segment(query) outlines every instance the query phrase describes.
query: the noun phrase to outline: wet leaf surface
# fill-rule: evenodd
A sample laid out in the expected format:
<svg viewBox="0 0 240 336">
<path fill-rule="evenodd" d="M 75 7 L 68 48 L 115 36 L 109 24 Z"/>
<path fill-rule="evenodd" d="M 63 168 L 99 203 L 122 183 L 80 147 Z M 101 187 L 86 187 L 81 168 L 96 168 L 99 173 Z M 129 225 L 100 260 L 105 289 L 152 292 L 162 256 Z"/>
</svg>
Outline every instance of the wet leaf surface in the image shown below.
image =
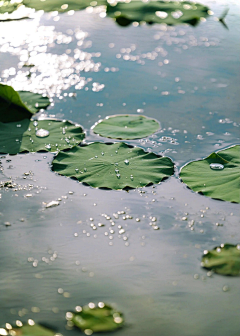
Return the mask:
<svg viewBox="0 0 240 336">
<path fill-rule="evenodd" d="M 92 302 L 87 306 L 82 307 L 84 308 L 78 307 L 79 309 L 83 309 L 79 312 L 67 313 L 66 316 L 68 320 L 72 321 L 75 326 L 79 328 L 83 331 L 89 336 L 92 332 L 96 332 L 113 331 L 123 326 L 124 321 L 123 314 L 119 312 L 115 309 L 109 305 L 102 302 L 100 302 L 96 308 Z M 95 308 L 89 308 L 93 306 Z"/>
<path fill-rule="evenodd" d="M 128 3 L 126 2 L 119 2 L 115 5 L 108 4 L 107 9 L 107 15 L 115 19 L 117 23 L 121 26 L 127 26 L 133 22 L 146 22 L 150 24 L 157 23 L 164 23 L 168 25 L 174 25 L 187 23 L 193 26 L 197 25 L 201 18 L 207 17 L 209 8 L 203 5 L 196 3 L 186 1 L 182 2 L 174 1 L 153 1 L 145 2 L 134 0 Z"/>
<path fill-rule="evenodd" d="M 239 186 L 240 188 L 240 146 L 236 145 L 227 149 L 212 154 L 205 159 L 191 162 L 184 166 L 181 170 L 180 177 L 184 183 L 195 192 L 200 192 L 204 195 L 212 198 L 239 203 L 240 199 Z"/>
<path fill-rule="evenodd" d="M 212 250 L 208 251 L 205 251 L 203 256 L 201 266 L 209 270 L 213 270 L 214 272 L 219 274 L 226 275 L 236 276 L 240 274 L 240 245 L 224 244 L 220 246 L 216 247 Z"/>
<path fill-rule="evenodd" d="M 174 171 L 174 165 L 170 158 L 166 157 L 161 157 L 153 153 L 149 153 L 137 147 L 133 148 L 124 143 L 105 144 L 97 142 L 88 145 L 80 147 L 75 147 L 66 152 L 60 152 L 53 161 L 53 170 L 62 175 L 75 178 L 93 187 L 98 188 L 120 189 L 127 188 L 136 188 L 145 186 L 151 183 L 160 183 L 163 179 L 172 175 Z"/>
<path fill-rule="evenodd" d="M 117 115 L 108 117 L 101 121 L 96 124 L 93 128 L 94 133 L 96 133 L 104 137 L 116 139 L 137 139 L 146 137 L 156 132 L 160 128 L 160 124 L 154 119 L 139 115 Z"/>
<path fill-rule="evenodd" d="M 85 135 L 81 126 L 73 124 L 67 121 L 50 120 L 44 120 L 32 121 L 25 119 L 19 122 L 5 123 L 0 123 L 0 152 L 2 153 L 15 154 L 23 152 L 32 152 L 43 151 L 54 152 L 72 147 L 80 143 L 84 139 Z"/>
</svg>

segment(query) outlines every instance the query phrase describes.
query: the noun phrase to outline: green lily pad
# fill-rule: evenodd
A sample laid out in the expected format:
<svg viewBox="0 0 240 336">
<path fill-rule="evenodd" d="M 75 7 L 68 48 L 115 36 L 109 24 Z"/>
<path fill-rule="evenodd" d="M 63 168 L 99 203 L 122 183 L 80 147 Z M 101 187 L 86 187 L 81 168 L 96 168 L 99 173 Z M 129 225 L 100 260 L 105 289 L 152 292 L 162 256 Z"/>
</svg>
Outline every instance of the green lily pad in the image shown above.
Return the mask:
<svg viewBox="0 0 240 336">
<path fill-rule="evenodd" d="M 174 173 L 174 165 L 170 158 L 166 157 L 161 157 L 153 153 L 148 153 L 137 147 L 132 147 L 122 142 L 109 144 L 96 142 L 91 144 L 79 147 L 75 147 L 68 151 L 64 152 L 59 152 L 53 161 L 53 170 L 62 175 L 75 178 L 93 187 L 98 188 L 118 189 L 143 187 L 151 183 L 157 183 L 170 176 Z"/>
<path fill-rule="evenodd" d="M 216 273 L 224 275 L 230 275 L 235 276 L 240 275 L 240 244 L 236 245 L 228 244 L 221 244 L 221 246 L 216 247 L 210 251 L 204 251 L 204 254 L 202 258 L 201 266 Z"/>
<path fill-rule="evenodd" d="M 0 328 L 0 335 L 6 335 L 25 336 L 57 336 L 56 332 L 40 325 L 39 324 L 35 324 L 31 319 L 30 322 L 32 324 L 24 324 L 22 326 L 14 327 L 11 330 L 10 328 L 10 333 L 7 329 L 3 328 Z M 20 323 L 22 324 L 23 323 L 19 322 Z"/>
<path fill-rule="evenodd" d="M 1 2 L 0 0 L 0 14 L 9 13 L 9 14 L 13 12 L 19 7 L 19 3 L 14 3 L 11 1 L 6 1 L 2 0 Z"/>
<path fill-rule="evenodd" d="M 16 154 L 23 152 L 32 152 L 43 151 L 54 152 L 72 147 L 80 143 L 84 139 L 85 135 L 81 126 L 72 124 L 68 121 L 48 120 L 29 121 L 29 119 L 25 119 L 19 122 L 3 123 L 0 122 L 0 153 Z"/>
<path fill-rule="evenodd" d="M 86 8 L 87 7 L 92 6 L 92 7 L 96 6 L 105 5 L 107 4 L 106 0 L 53 0 L 48 0 L 44 1 L 38 0 L 23 0 L 23 4 L 28 7 L 33 8 L 36 10 L 43 10 L 46 12 L 56 11 L 61 12 L 66 12 L 72 10 L 81 10 Z"/>
<path fill-rule="evenodd" d="M 134 22 L 146 22 L 150 24 L 155 23 L 163 23 L 169 25 L 185 24 L 189 24 L 193 26 L 197 25 L 201 18 L 207 17 L 209 8 L 203 5 L 194 2 L 184 1 L 183 2 L 177 1 L 154 1 L 144 2 L 137 0 L 133 0 L 130 2 L 119 2 L 115 5 L 108 4 L 107 9 L 107 15 L 115 19 L 118 24 L 122 26 L 126 26 Z"/>
<path fill-rule="evenodd" d="M 0 122 L 6 122 L 19 121 L 26 118 L 30 119 L 32 115 L 39 111 L 40 109 L 44 109 L 48 107 L 50 103 L 48 97 L 44 97 L 39 94 L 26 91 L 15 91 L 11 86 L 5 85 L 0 83 Z"/>
<path fill-rule="evenodd" d="M 160 124 L 154 119 L 139 115 L 116 115 L 107 117 L 103 120 L 101 120 L 92 127 L 93 131 L 98 134 L 104 137 L 116 139 L 137 139 L 141 138 L 146 137 L 154 133 L 160 128 Z"/>
<path fill-rule="evenodd" d="M 109 305 L 102 302 L 99 302 L 97 307 L 92 302 L 87 306 L 82 307 L 78 306 L 77 308 L 77 312 L 70 312 L 66 313 L 66 319 L 72 322 L 75 326 L 79 328 L 83 331 L 89 336 L 92 332 L 98 332 L 113 331 L 123 326 L 124 322 L 123 314 L 119 312 L 115 309 Z"/>
<path fill-rule="evenodd" d="M 184 183 L 186 183 L 189 188 L 196 192 L 199 192 L 206 196 L 216 199 L 238 203 L 240 203 L 240 145 L 236 145 L 229 148 L 212 154 L 205 159 L 191 162 L 181 168 L 180 177 Z"/>
</svg>

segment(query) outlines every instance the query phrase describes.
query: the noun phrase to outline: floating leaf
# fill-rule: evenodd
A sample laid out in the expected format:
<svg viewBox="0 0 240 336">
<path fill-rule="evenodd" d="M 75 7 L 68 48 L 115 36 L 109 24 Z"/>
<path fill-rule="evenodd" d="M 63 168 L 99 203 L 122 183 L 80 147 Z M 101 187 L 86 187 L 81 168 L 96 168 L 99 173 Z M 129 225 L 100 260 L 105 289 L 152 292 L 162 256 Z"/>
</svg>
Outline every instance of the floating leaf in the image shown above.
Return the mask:
<svg viewBox="0 0 240 336">
<path fill-rule="evenodd" d="M 78 144 L 84 139 L 85 135 L 80 125 L 75 125 L 67 121 L 50 120 L 44 120 L 32 121 L 25 119 L 19 122 L 3 123 L 0 122 L 0 152 L 2 153 L 15 154 L 23 152 L 29 152 L 46 151 L 53 152 L 69 148 Z"/>
<path fill-rule="evenodd" d="M 186 183 L 188 187 L 197 192 L 200 192 L 206 196 L 216 199 L 239 203 L 240 201 L 240 146 L 236 145 L 227 149 L 212 154 L 205 159 L 191 162 L 184 166 L 181 170 L 180 177 L 184 183 Z"/>
<path fill-rule="evenodd" d="M 25 324 L 21 327 L 18 327 L 11 329 L 16 332 L 13 335 L 12 331 L 9 335 L 22 336 L 57 336 L 55 332 L 40 325 L 36 324 L 31 325 L 27 324 Z"/>
<path fill-rule="evenodd" d="M 216 273 L 224 275 L 229 275 L 236 276 L 240 274 L 240 244 L 236 245 L 228 244 L 223 244 L 217 247 L 210 251 L 204 251 L 204 254 L 202 258 L 201 266 L 207 269 L 212 270 Z"/>
<path fill-rule="evenodd" d="M 107 144 L 96 142 L 91 144 L 79 147 L 75 147 L 68 151 L 58 153 L 53 162 L 53 170 L 62 175 L 75 178 L 93 187 L 100 188 L 118 189 L 129 188 L 135 188 L 145 186 L 151 183 L 157 183 L 170 176 L 174 173 L 174 165 L 170 158 L 165 157 L 161 157 L 153 153 L 148 153 L 137 147 L 132 147 L 122 142 L 111 144 Z"/>
<path fill-rule="evenodd" d="M 115 309 L 109 305 L 99 301 L 97 308 L 92 302 L 87 306 L 82 307 L 78 306 L 77 308 L 78 312 L 68 312 L 66 315 L 67 320 L 71 321 L 74 325 L 86 333 L 85 334 L 89 335 L 93 332 L 99 332 L 112 331 L 117 329 L 123 326 L 124 321 L 123 314 L 119 312 Z"/>
<path fill-rule="evenodd" d="M 18 121 L 26 118 L 30 119 L 32 115 L 39 111 L 41 109 L 47 108 L 50 103 L 49 99 L 39 94 L 26 91 L 15 91 L 11 86 L 5 85 L 0 83 L 0 122 L 5 122 Z"/>
<path fill-rule="evenodd" d="M 160 124 L 154 119 L 139 115 L 113 115 L 115 116 L 110 116 L 100 121 L 95 125 L 93 127 L 93 132 L 105 137 L 109 138 L 118 139 L 137 139 L 149 136 L 155 132 L 160 128 Z"/>
<path fill-rule="evenodd" d="M 23 0 L 23 4 L 28 7 L 33 8 L 36 10 L 43 10 L 46 12 L 56 11 L 60 12 L 64 12 L 72 10 L 81 10 L 86 8 L 87 7 L 92 6 L 92 7 L 101 5 L 105 5 L 107 4 L 106 0 L 98 0 L 94 1 L 90 0 L 48 0 L 44 1 L 38 0 Z"/>
<path fill-rule="evenodd" d="M 13 1 L 9 1 L 3 0 L 1 1 L 0 2 L 0 14 L 9 13 L 9 14 L 13 12 L 19 7 L 19 3 L 14 3 Z"/>
<path fill-rule="evenodd" d="M 196 3 L 185 1 L 181 2 L 179 1 L 149 1 L 144 2 L 136 0 L 132 0 L 131 2 L 119 2 L 115 5 L 108 4 L 107 9 L 107 15 L 115 19 L 118 24 L 122 26 L 126 26 L 134 22 L 146 22 L 150 24 L 155 23 L 162 23 L 170 25 L 174 25 L 186 23 L 195 26 L 199 22 L 201 18 L 207 17 L 209 8 L 203 5 Z"/>
</svg>

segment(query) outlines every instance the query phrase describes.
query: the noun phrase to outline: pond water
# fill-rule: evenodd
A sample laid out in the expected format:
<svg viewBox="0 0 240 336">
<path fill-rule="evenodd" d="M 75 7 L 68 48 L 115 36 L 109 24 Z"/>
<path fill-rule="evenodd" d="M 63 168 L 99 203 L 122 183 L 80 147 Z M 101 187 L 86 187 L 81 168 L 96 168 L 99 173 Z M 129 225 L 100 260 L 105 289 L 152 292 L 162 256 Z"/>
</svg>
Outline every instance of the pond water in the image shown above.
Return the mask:
<svg viewBox="0 0 240 336">
<path fill-rule="evenodd" d="M 126 325 L 115 334 L 131 336 L 210 336 L 238 336 L 240 332 L 239 322 L 240 294 L 239 277 L 210 276 L 199 266 L 203 251 L 227 242 L 234 244 L 240 243 L 239 216 L 239 204 L 214 200 L 192 192 L 178 178 L 180 167 L 190 161 L 208 156 L 212 152 L 239 143 L 239 64 L 240 6 L 238 1 L 202 1 L 215 13 L 196 27 L 155 25 L 121 27 L 95 9 L 63 14 L 39 12 L 32 20 L 0 22 L 0 81 L 13 85 L 16 90 L 30 90 L 46 93 L 52 98 L 52 105 L 44 112 L 47 116 L 71 120 L 82 125 L 86 133 L 86 143 L 107 140 L 91 132 L 91 126 L 99 120 L 113 114 L 143 114 L 161 122 L 161 131 L 143 140 L 132 140 L 126 142 L 171 158 L 176 163 L 175 175 L 160 184 L 126 192 L 95 189 L 51 172 L 51 164 L 54 154 L 39 153 L 2 156 L 1 180 L 11 179 L 20 186 L 18 191 L 0 189 L 0 268 L 0 326 L 7 322 L 30 319 L 50 325 L 64 335 L 79 335 L 79 330 L 66 327 L 65 314 L 76 306 L 101 301 L 115 305 L 125 315 Z M 217 20 L 228 6 L 229 10 L 225 20 L 228 30 Z M 45 208 L 46 203 L 60 199 L 58 206 Z M 156 217 L 156 224 L 161 230 L 153 230 L 150 217 Z M 25 62 L 35 65 L 28 76 L 29 68 L 23 67 Z M 105 223 L 93 231 L 92 224 Z M 114 219 L 114 226 L 104 214 Z"/>
</svg>

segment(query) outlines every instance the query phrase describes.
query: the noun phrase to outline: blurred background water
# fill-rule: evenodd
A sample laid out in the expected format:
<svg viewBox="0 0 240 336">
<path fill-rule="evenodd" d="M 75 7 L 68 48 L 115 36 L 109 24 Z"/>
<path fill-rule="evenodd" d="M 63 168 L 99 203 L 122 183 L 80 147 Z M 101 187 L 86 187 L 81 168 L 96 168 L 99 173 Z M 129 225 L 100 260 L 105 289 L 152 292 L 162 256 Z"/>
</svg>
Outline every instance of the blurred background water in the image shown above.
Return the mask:
<svg viewBox="0 0 240 336">
<path fill-rule="evenodd" d="M 130 191 L 106 191 L 85 186 L 73 180 L 54 174 L 51 170 L 52 153 L 23 154 L 14 156 L 4 155 L 1 159 L 3 170 L 0 176 L 3 180 L 11 177 L 21 190 L 0 190 L 0 325 L 30 318 L 37 322 L 43 322 L 55 328 L 64 335 L 77 335 L 80 331 L 66 327 L 65 313 L 78 305 L 101 301 L 113 304 L 125 314 L 126 326 L 116 333 L 120 335 L 178 336 L 239 336 L 239 278 L 224 277 L 217 275 L 207 276 L 207 272 L 200 267 L 202 252 L 223 243 L 239 243 L 239 205 L 215 200 L 193 193 L 177 178 L 180 167 L 189 161 L 208 156 L 212 152 L 239 143 L 239 66 L 240 6 L 238 1 L 202 1 L 215 13 L 196 27 L 155 25 L 120 27 L 98 9 L 61 14 L 53 13 L 37 13 L 33 19 L 15 22 L 0 22 L 0 80 L 13 85 L 15 89 L 31 90 L 48 94 L 53 101 L 46 115 L 80 123 L 86 131 L 86 142 L 107 140 L 91 133 L 90 127 L 100 119 L 113 114 L 139 113 L 157 119 L 161 124 L 161 131 L 146 139 L 127 142 L 145 149 L 169 156 L 176 164 L 176 175 L 158 185 Z M 45 210 L 44 203 L 61 198 L 60 206 Z M 229 7 L 226 18 L 227 30 L 217 19 Z M 160 230 L 152 230 L 150 216 L 155 217 Z M 106 225 L 93 230 L 90 224 L 100 222 Z M 116 225 L 111 225 L 104 214 L 112 218 Z M 29 69 L 24 64 L 35 64 Z M 118 234 L 122 227 L 126 232 Z M 113 217 L 119 211 L 118 219 Z M 124 219 L 127 214 L 133 218 Z"/>
</svg>

